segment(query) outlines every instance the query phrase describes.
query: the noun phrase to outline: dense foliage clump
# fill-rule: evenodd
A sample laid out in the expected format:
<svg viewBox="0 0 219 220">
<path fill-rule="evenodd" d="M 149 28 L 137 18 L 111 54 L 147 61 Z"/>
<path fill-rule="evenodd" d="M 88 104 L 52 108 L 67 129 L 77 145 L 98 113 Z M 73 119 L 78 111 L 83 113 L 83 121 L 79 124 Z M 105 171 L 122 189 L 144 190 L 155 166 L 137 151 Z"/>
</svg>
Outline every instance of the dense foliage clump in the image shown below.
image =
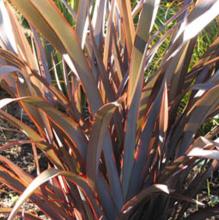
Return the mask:
<svg viewBox="0 0 219 220">
<path fill-rule="evenodd" d="M 30 219 L 38 218 L 31 213 L 19 211 L 22 205 L 28 198 L 39 207 L 45 215 L 52 219 L 156 219 L 204 219 L 219 214 L 217 203 L 204 204 L 198 197 L 207 181 L 218 167 L 219 154 L 217 116 L 219 108 L 218 60 L 219 50 L 218 24 L 216 20 L 219 6 L 219 0 L 175 1 L 145 0 L 138 1 L 100 0 L 93 1 L 37 0 L 6 0 L 0 2 L 1 23 L 0 36 L 0 79 L 1 87 L 10 94 L 12 98 L 0 99 L 0 116 L 24 133 L 28 139 L 12 142 L 8 142 L 1 146 L 3 150 L 15 145 L 30 144 L 35 150 L 34 159 L 38 165 L 37 150 L 44 153 L 48 160 L 48 168 L 44 171 L 38 166 L 38 176 L 34 178 L 5 157 L 0 156 L 0 182 L 4 184 L 21 195 L 9 215 L 9 220 L 21 214 Z M 1 109 L 12 102 L 18 102 L 28 118 L 28 123 Z"/>
</svg>

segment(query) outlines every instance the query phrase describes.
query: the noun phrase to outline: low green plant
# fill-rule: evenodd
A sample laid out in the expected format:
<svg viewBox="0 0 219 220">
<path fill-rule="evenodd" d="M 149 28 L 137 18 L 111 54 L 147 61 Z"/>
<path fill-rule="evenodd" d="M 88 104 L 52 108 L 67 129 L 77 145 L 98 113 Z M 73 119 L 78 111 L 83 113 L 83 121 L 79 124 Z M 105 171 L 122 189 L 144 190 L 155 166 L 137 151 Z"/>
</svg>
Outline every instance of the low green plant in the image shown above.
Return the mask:
<svg viewBox="0 0 219 220">
<path fill-rule="evenodd" d="M 199 130 L 204 123 L 218 114 L 219 106 L 218 62 L 219 48 L 219 37 L 215 38 L 201 58 L 192 65 L 194 50 L 197 45 L 198 34 L 218 16 L 219 0 L 180 1 L 180 5 L 169 19 L 163 23 L 157 15 L 160 4 L 160 0 L 149 0 L 139 1 L 131 6 L 131 1 L 107 0 L 90 1 L 86 0 L 68 2 L 64 0 L 11 0 L 0 2 L 1 21 L 0 38 L 0 84 L 13 97 L 0 100 L 1 108 L 13 102 L 18 102 L 31 122 L 22 121 L 2 109 L 0 115 L 27 136 L 27 140 L 20 140 L 6 143 L 0 147 L 1 151 L 15 145 L 29 144 L 33 146 L 36 164 L 38 160 L 35 148 L 44 153 L 49 161 L 48 169 L 42 172 L 37 165 L 38 175 L 34 178 L 5 157 L 0 156 L 0 182 L 4 184 L 21 195 L 9 215 L 9 220 L 15 218 L 16 214 L 22 215 L 29 219 L 39 219 L 30 212 L 23 212 L 20 208 L 28 198 L 34 203 L 51 219 L 173 219 L 203 219 L 219 214 L 218 206 L 209 206 L 197 200 L 196 195 L 201 192 L 212 172 L 217 169 L 219 157 L 216 128 L 201 136 Z M 24 29 L 18 21 L 17 13 L 22 14 L 28 23 L 28 29 Z M 162 44 L 166 43 L 158 62 L 153 62 Z M 187 211 L 193 204 L 196 208 L 192 214 Z"/>
</svg>

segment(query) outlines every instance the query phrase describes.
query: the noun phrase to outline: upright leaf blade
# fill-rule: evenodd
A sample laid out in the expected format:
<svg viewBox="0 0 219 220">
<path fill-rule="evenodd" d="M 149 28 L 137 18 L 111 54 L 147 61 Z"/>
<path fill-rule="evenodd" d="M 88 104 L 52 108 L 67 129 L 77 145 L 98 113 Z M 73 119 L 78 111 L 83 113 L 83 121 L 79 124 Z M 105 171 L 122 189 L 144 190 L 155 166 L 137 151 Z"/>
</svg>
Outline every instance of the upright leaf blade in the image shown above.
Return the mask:
<svg viewBox="0 0 219 220">
<path fill-rule="evenodd" d="M 94 124 L 92 128 L 91 134 L 88 145 L 87 160 L 87 176 L 95 182 L 98 170 L 99 158 L 100 158 L 101 150 L 102 147 L 104 142 L 104 138 L 106 134 L 107 128 L 108 125 L 111 119 L 114 112 L 119 106 L 120 105 L 116 102 L 112 102 L 114 103 L 109 103 L 105 105 L 98 110 L 96 114 L 96 119 Z"/>
<path fill-rule="evenodd" d="M 125 0 L 123 1 L 117 0 L 119 7 L 119 8 L 121 12 L 122 20 L 122 26 L 124 30 L 126 41 L 127 48 L 129 56 L 130 59 L 132 51 L 134 40 L 135 34 L 135 30 L 133 20 L 131 13 L 131 5 L 129 0 Z"/>
<path fill-rule="evenodd" d="M 89 67 L 86 59 L 80 46 L 79 40 L 77 35 L 71 26 L 67 22 L 64 17 L 59 11 L 59 10 L 53 1 L 51 0 L 46 1 L 42 0 L 33 0 L 29 1 L 17 0 L 10 1 L 15 5 L 28 20 L 54 45 L 59 49 L 61 53 L 68 53 L 72 59 L 74 63 L 83 85 L 93 112 L 97 111 L 101 104 L 101 99 L 94 79 Z"/>
<path fill-rule="evenodd" d="M 141 87 L 142 85 L 140 78 L 141 76 L 139 70 L 140 65 L 142 61 L 144 50 L 145 48 L 150 35 L 157 13 L 160 2 L 160 0 L 145 0 L 144 3 L 142 11 L 140 15 L 135 37 L 134 44 L 132 52 L 130 67 L 129 72 L 128 96 L 128 106 L 130 106 L 133 100 L 137 87 Z"/>
<path fill-rule="evenodd" d="M 125 139 L 124 158 L 124 164 L 122 172 L 122 178 L 123 192 L 125 198 L 128 192 L 128 188 L 131 176 L 132 169 L 134 162 L 134 151 L 136 143 L 135 138 L 136 140 L 136 131 L 138 112 L 144 75 L 144 62 L 147 49 L 146 43 L 147 43 L 151 29 L 152 29 L 157 12 L 160 0 L 153 1 L 151 0 L 146 0 L 143 7 L 139 20 L 134 43 L 134 47 L 132 51 L 131 61 L 129 71 L 128 91 L 127 94 L 127 104 L 129 108 L 127 121 L 126 126 L 127 130 L 126 131 Z"/>
</svg>

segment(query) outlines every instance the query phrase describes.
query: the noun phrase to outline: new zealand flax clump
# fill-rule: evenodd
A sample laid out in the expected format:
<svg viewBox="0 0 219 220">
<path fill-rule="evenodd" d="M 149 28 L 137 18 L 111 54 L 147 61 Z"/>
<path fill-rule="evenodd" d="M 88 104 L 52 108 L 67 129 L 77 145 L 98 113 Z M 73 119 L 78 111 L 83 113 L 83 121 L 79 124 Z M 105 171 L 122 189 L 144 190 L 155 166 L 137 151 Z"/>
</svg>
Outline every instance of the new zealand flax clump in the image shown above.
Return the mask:
<svg viewBox="0 0 219 220">
<path fill-rule="evenodd" d="M 12 97 L 0 100 L 0 116 L 24 133 L 28 139 L 8 142 L 0 147 L 1 151 L 15 145 L 29 144 L 33 146 L 36 164 L 38 159 L 37 152 L 43 152 L 49 161 L 48 169 L 41 171 L 38 165 L 38 177 L 33 177 L 5 157 L 0 156 L 0 181 L 21 195 L 9 215 L 9 220 L 14 219 L 16 215 L 21 215 L 28 219 L 39 219 L 29 210 L 21 211 L 20 207 L 28 199 L 37 205 L 42 212 L 51 219 L 57 220 L 85 220 L 104 219 L 109 220 L 136 219 L 202 219 L 219 214 L 219 208 L 206 205 L 199 201 L 197 196 L 214 170 L 218 169 L 219 146 L 216 138 L 219 130 L 215 125 L 208 133 L 200 133 L 201 126 L 218 114 L 219 110 L 219 38 L 215 37 L 205 53 L 194 62 L 194 52 L 197 47 L 200 31 L 210 32 L 209 25 L 217 25 L 215 20 L 219 12 L 219 0 L 190 0 L 180 1 L 173 14 L 163 24 L 159 19 L 159 10 L 163 3 L 159 0 L 142 0 L 134 4 L 127 0 L 77 0 L 69 2 L 64 0 L 1 0 L 0 5 L 1 20 L 0 37 L 0 84 Z M 22 121 L 6 111 L 3 107 L 17 101 L 30 122 Z M 192 215 L 187 211 L 194 206 Z M 162 47 L 162 56 L 158 55 Z"/>
</svg>

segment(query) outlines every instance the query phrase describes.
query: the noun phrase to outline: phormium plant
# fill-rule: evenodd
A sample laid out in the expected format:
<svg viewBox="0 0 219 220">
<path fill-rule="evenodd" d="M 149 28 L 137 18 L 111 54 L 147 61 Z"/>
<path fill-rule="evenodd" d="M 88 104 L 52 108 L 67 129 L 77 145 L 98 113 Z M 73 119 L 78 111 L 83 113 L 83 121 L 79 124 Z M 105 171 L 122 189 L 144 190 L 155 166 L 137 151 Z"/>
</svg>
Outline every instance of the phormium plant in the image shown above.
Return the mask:
<svg viewBox="0 0 219 220">
<path fill-rule="evenodd" d="M 1 151 L 13 146 L 28 143 L 44 153 L 48 160 L 48 169 L 42 172 L 35 178 L 24 171 L 7 158 L 0 155 L 0 182 L 22 195 L 11 211 L 8 220 L 14 219 L 17 214 L 25 216 L 25 219 L 39 219 L 30 212 L 23 213 L 20 208 L 28 198 L 39 207 L 45 215 L 52 219 L 111 219 L 202 219 L 219 214 L 219 208 L 207 206 L 195 199 L 212 172 L 218 168 L 219 153 L 216 138 L 218 131 L 217 127 L 204 136 L 200 136 L 199 130 L 201 125 L 219 113 L 219 81 L 218 74 L 219 38 L 215 39 L 201 59 L 195 65 L 191 65 L 198 34 L 211 22 L 216 18 L 219 12 L 219 0 L 188 0 L 180 1 L 175 14 L 163 24 L 157 24 L 157 14 L 163 2 L 159 0 L 141 0 L 132 5 L 130 0 L 80 0 L 68 2 L 64 0 L 1 0 L 0 5 L 1 20 L 0 35 L 0 84 L 12 97 L 0 100 L 0 116 L 25 134 L 28 138 L 6 143 L 0 147 Z M 1 108 L 12 102 L 18 102 L 30 120 L 22 121 Z M 160 47 L 165 43 L 166 47 L 156 66 L 154 60 Z M 187 211 L 192 205 L 196 207 L 189 216 Z M 25 23 L 25 27 L 20 23 L 21 18 Z"/>
</svg>

